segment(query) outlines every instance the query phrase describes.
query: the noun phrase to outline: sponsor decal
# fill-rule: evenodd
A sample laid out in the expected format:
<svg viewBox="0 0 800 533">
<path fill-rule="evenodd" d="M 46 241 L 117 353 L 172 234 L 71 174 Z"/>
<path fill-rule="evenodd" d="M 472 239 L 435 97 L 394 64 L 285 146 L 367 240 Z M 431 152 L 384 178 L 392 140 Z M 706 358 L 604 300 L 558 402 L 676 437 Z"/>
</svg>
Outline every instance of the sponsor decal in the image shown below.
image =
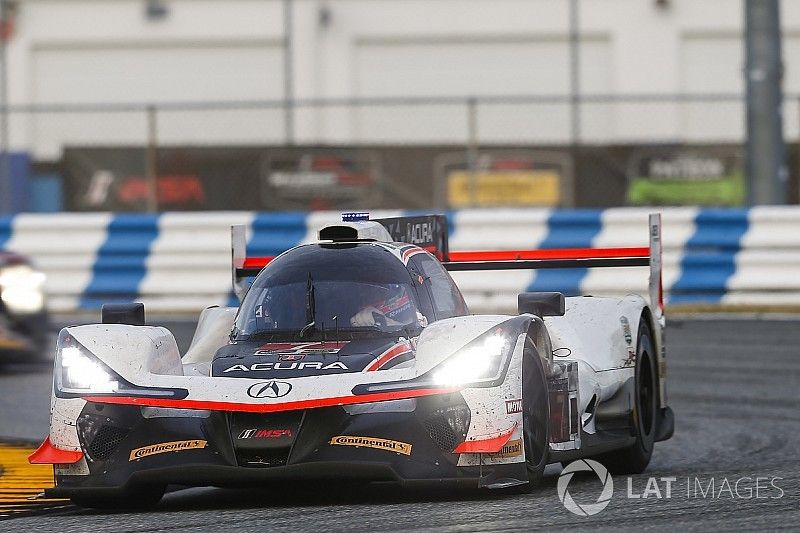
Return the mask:
<svg viewBox="0 0 800 533">
<path fill-rule="evenodd" d="M 507 414 L 513 414 L 522 412 L 522 399 L 514 399 L 512 400 L 506 400 L 505 402 Z"/>
<path fill-rule="evenodd" d="M 624 316 L 619 318 L 622 327 L 624 338 L 627 344 L 630 345 L 632 344 L 632 335 L 629 320 Z"/>
<path fill-rule="evenodd" d="M 224 370 L 223 373 L 238 371 L 242 372 L 276 370 L 300 370 L 304 369 L 327 370 L 335 369 L 344 370 L 350 370 L 344 363 L 339 361 L 326 364 L 322 362 L 283 362 L 279 361 L 277 362 L 272 362 L 254 363 L 249 366 L 241 364 L 234 365 Z"/>
<path fill-rule="evenodd" d="M 283 361 L 287 362 L 294 361 L 300 361 L 304 359 L 305 355 L 304 352 L 300 354 L 278 354 L 278 361 Z"/>
<path fill-rule="evenodd" d="M 403 217 L 381 219 L 380 223 L 386 228 L 394 241 L 417 245 L 422 248 L 437 255 L 440 238 L 446 229 L 445 217 L 434 215 L 425 216 Z M 422 250 L 418 250 L 414 253 L 418 253 Z"/>
<path fill-rule="evenodd" d="M 391 440 L 377 438 L 358 436 L 335 436 L 330 441 L 330 445 L 364 447 L 377 449 L 399 453 L 405 455 L 411 455 L 412 444 Z"/>
<path fill-rule="evenodd" d="M 264 398 L 277 398 L 285 396 L 292 390 L 292 384 L 281 381 L 273 380 L 268 382 L 254 384 L 248 388 L 247 392 L 250 397 L 259 399 Z"/>
<path fill-rule="evenodd" d="M 521 456 L 523 452 L 522 443 L 522 439 L 510 440 L 499 452 L 491 455 L 492 458 L 512 458 Z"/>
<path fill-rule="evenodd" d="M 246 429 L 241 432 L 237 438 L 240 439 L 252 439 L 256 438 L 260 439 L 263 438 L 267 439 L 287 437 L 292 438 L 292 433 L 291 429 L 261 429 L 255 428 L 253 429 Z"/>
<path fill-rule="evenodd" d="M 380 302 L 373 305 L 382 313 L 388 316 L 395 314 L 399 311 L 407 309 L 411 302 L 410 297 L 404 292 L 402 295 L 396 296 L 384 302 Z"/>
<path fill-rule="evenodd" d="M 627 355 L 623 362 L 623 367 L 630 367 L 635 366 L 636 360 L 636 352 L 632 347 L 628 347 L 627 351 Z"/>
<path fill-rule="evenodd" d="M 130 452 L 129 461 L 131 461 L 158 454 L 170 452 L 176 452 L 194 449 L 200 449 L 205 448 L 207 444 L 207 440 L 185 440 L 181 441 L 174 441 L 155 444 L 142 447 L 135 449 Z"/>
<path fill-rule="evenodd" d="M 570 348 L 568 347 L 560 347 L 555 349 L 554 349 L 552 353 L 554 357 L 567 357 L 571 356 L 572 353 Z"/>
<path fill-rule="evenodd" d="M 254 352 L 254 355 L 267 355 L 276 354 L 280 356 L 298 355 L 299 357 L 295 359 L 279 359 L 286 361 L 294 361 L 301 360 L 304 355 L 313 354 L 336 354 L 350 341 L 344 341 L 338 342 L 334 341 L 332 342 L 317 342 L 295 343 L 268 343 L 261 346 Z"/>
<path fill-rule="evenodd" d="M 427 222 L 412 224 L 407 224 L 406 229 L 406 240 L 404 241 L 413 244 L 423 244 L 434 241 L 434 225 L 432 221 L 429 222 Z"/>
</svg>

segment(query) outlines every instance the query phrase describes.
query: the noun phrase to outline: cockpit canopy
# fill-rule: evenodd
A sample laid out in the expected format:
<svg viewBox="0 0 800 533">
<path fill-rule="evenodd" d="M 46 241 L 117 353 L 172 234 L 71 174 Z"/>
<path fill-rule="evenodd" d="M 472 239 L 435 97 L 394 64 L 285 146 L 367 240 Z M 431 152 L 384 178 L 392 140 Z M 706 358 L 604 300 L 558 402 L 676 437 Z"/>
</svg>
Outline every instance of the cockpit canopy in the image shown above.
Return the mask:
<svg viewBox="0 0 800 533">
<path fill-rule="evenodd" d="M 426 324 L 449 314 L 446 310 L 438 313 L 431 296 L 431 276 L 425 269 L 438 268 L 448 284 L 448 298 L 455 301 L 449 316 L 467 313 L 463 299 L 449 276 L 433 257 L 425 252 L 425 260 L 411 261 L 406 266 L 385 246 L 372 243 L 326 244 L 302 245 L 276 258 L 259 273 L 243 301 L 236 322 L 236 339 L 275 338 L 279 337 L 294 338 L 303 334 L 303 338 L 333 337 L 337 330 L 342 336 L 402 334 L 408 336 L 416 336 Z M 420 264 L 429 260 L 434 266 Z"/>
</svg>

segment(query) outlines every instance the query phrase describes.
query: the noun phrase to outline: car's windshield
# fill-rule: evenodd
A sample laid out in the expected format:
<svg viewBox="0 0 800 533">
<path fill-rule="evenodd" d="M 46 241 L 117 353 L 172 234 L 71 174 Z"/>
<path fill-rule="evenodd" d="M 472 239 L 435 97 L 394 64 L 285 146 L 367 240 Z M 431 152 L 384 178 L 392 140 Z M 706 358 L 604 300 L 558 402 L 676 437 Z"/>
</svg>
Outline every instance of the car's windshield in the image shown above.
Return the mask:
<svg viewBox="0 0 800 533">
<path fill-rule="evenodd" d="M 235 337 L 240 340 L 279 336 L 292 337 L 301 335 L 305 338 L 324 336 L 333 339 L 337 332 L 344 336 L 384 334 L 417 334 L 427 319 L 420 312 L 411 277 L 401 262 L 381 251 L 359 249 L 364 245 L 345 249 L 310 247 L 277 259 L 258 276 L 243 302 L 236 322 Z"/>
</svg>

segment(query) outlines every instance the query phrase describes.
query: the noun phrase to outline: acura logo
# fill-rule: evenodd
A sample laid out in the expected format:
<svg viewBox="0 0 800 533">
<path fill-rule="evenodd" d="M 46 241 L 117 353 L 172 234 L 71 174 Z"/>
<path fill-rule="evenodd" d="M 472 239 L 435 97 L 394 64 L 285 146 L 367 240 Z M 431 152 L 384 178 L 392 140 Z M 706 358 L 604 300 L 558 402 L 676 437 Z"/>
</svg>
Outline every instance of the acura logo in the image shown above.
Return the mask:
<svg viewBox="0 0 800 533">
<path fill-rule="evenodd" d="M 247 392 L 250 397 L 257 398 L 277 398 L 285 396 L 291 391 L 292 385 L 286 382 L 273 380 L 265 383 L 258 383 L 253 385 L 248 388 Z"/>
</svg>

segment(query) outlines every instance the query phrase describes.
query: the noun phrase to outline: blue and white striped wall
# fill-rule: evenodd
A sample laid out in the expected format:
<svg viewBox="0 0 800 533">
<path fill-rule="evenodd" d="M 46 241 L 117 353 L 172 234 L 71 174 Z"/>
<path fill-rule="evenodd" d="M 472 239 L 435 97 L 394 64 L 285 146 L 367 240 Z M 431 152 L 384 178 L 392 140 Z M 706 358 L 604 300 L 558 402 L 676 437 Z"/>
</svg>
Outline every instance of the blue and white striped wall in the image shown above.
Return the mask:
<svg viewBox="0 0 800 533">
<path fill-rule="evenodd" d="M 160 215 L 90 214 L 22 215 L 0 218 L 0 247 L 29 255 L 48 276 L 47 289 L 51 309 L 58 312 L 93 309 L 108 301 L 143 301 L 151 311 L 195 312 L 210 304 L 230 303 L 230 224 L 246 224 L 249 229 L 248 253 L 252 255 L 274 255 L 299 243 L 313 241 L 320 226 L 339 220 L 339 212 L 292 213 L 215 212 L 211 213 L 169 213 Z M 664 226 L 664 283 L 669 303 L 800 304 L 800 207 L 762 207 L 750 209 L 714 209 L 680 208 L 662 209 Z M 652 209 L 621 208 L 602 210 L 464 210 L 450 213 L 451 250 L 512 249 L 573 247 L 640 246 L 647 245 L 647 216 Z M 455 273 L 456 279 L 474 311 L 514 311 L 517 293 L 526 290 L 558 290 L 568 294 L 623 294 L 631 292 L 646 294 L 647 268 L 619 268 L 615 269 L 588 269 Z M 373 213 L 375 217 L 401 215 L 400 211 Z"/>
</svg>

